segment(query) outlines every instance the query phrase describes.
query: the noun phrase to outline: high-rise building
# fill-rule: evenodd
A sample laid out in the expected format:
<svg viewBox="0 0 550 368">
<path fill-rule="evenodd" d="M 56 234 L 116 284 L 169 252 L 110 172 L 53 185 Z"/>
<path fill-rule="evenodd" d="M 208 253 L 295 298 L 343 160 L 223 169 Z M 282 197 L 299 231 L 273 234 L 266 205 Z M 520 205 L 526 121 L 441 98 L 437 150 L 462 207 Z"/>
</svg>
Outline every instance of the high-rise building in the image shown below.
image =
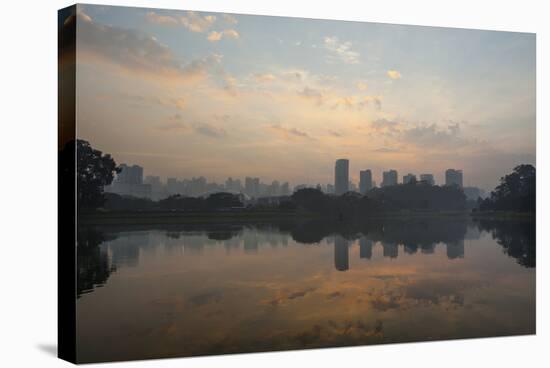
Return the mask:
<svg viewBox="0 0 550 368">
<path fill-rule="evenodd" d="M 415 183 L 417 182 L 416 175 L 410 173 L 408 174 L 403 176 L 403 184 L 410 184 Z"/>
<path fill-rule="evenodd" d="M 398 174 L 396 170 L 391 170 L 383 172 L 383 180 L 381 184 L 382 187 L 390 186 L 399 184 L 398 183 Z"/>
<path fill-rule="evenodd" d="M 106 192 L 115 193 L 121 195 L 127 195 L 137 197 L 142 197 L 151 198 L 152 194 L 151 185 L 143 183 L 143 168 L 138 165 L 134 165 L 130 166 L 122 163 L 119 167 L 121 170 L 117 175 L 115 180 L 109 185 L 104 188 Z"/>
<path fill-rule="evenodd" d="M 430 185 L 435 185 L 435 182 L 433 174 L 421 174 L 420 177 L 420 181 L 425 184 Z"/>
<path fill-rule="evenodd" d="M 349 159 L 338 159 L 335 164 L 335 194 L 340 195 L 346 193 L 349 189 Z"/>
<path fill-rule="evenodd" d="M 359 189 L 361 194 L 365 194 L 367 192 L 372 189 L 373 185 L 372 180 L 372 173 L 370 169 L 360 171 L 360 178 Z"/>
<path fill-rule="evenodd" d="M 463 174 L 462 170 L 448 169 L 445 173 L 445 185 L 450 186 L 455 185 L 461 188 L 463 187 Z"/>
<path fill-rule="evenodd" d="M 129 166 L 125 164 L 121 164 L 120 167 L 121 171 L 117 175 L 116 182 L 123 184 L 143 184 L 143 167 L 136 165 Z"/>
<path fill-rule="evenodd" d="M 259 196 L 260 192 L 260 182 L 259 178 L 247 177 L 245 179 L 245 192 L 251 197 L 256 198 Z"/>
<path fill-rule="evenodd" d="M 290 195 L 290 186 L 288 182 L 284 182 L 281 186 L 281 195 L 285 196 Z"/>
</svg>

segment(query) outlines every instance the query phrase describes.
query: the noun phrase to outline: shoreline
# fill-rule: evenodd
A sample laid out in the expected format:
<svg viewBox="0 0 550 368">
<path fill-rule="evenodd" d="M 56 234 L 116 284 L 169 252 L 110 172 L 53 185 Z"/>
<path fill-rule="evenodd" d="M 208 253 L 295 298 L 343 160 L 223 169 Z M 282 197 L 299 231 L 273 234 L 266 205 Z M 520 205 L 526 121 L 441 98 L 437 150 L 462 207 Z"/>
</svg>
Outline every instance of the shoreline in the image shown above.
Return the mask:
<svg viewBox="0 0 550 368">
<path fill-rule="evenodd" d="M 105 225 L 160 224 L 189 224 L 212 223 L 257 223 L 275 221 L 293 221 L 326 220 L 337 222 L 345 222 L 367 220 L 379 220 L 431 218 L 463 218 L 495 220 L 536 220 L 536 213 L 501 212 L 439 211 L 410 211 L 390 212 L 373 215 L 357 216 L 346 218 L 339 218 L 334 215 L 327 215 L 301 211 L 289 211 L 246 210 L 235 212 L 196 212 L 174 211 L 114 211 L 108 212 L 98 211 L 78 213 L 77 219 L 78 225 Z"/>
</svg>

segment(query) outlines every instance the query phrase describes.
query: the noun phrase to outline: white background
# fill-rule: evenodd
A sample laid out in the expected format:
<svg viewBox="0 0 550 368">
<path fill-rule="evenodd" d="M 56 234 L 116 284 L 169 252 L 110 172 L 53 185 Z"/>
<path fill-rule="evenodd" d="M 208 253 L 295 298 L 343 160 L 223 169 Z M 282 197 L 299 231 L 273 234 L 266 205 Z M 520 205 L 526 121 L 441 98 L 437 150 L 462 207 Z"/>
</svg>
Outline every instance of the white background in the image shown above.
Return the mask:
<svg viewBox="0 0 550 368">
<path fill-rule="evenodd" d="M 56 306 L 57 228 L 56 210 L 57 68 L 57 9 L 73 4 L 67 1 L 53 0 L 31 1 L 10 0 L 2 2 L 0 28 L 1 91 L 0 117 L 0 274 L 0 365 L 4 367 L 62 367 L 70 364 L 55 358 L 57 334 Z M 288 0 L 148 1 L 106 1 L 104 4 L 294 16 L 320 18 L 532 32 L 537 32 L 537 151 L 538 190 L 537 277 L 537 336 L 482 339 L 447 342 L 419 343 L 278 353 L 267 353 L 186 359 L 175 359 L 122 363 L 115 363 L 119 367 L 212 367 L 292 367 L 296 366 L 335 367 L 345 365 L 363 366 L 450 367 L 548 367 L 550 362 L 547 352 L 550 348 L 548 258 L 549 235 L 547 218 L 549 173 L 548 166 L 550 140 L 548 124 L 550 97 L 550 11 L 544 1 L 421 0 L 333 1 L 329 2 Z"/>
</svg>

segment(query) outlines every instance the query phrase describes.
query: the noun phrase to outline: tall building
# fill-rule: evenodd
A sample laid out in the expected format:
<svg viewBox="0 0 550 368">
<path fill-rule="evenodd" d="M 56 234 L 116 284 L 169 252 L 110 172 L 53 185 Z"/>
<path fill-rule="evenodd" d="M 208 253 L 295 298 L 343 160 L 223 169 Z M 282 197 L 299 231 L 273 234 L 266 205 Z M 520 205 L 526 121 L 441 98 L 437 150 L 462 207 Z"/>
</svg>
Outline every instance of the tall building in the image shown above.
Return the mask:
<svg viewBox="0 0 550 368">
<path fill-rule="evenodd" d="M 408 174 L 403 176 L 403 184 L 407 184 L 416 183 L 417 181 L 416 175 L 410 173 Z"/>
<path fill-rule="evenodd" d="M 346 193 L 349 189 L 349 159 L 338 159 L 335 164 L 335 194 L 340 195 Z"/>
<path fill-rule="evenodd" d="M 119 166 L 122 172 L 118 173 L 116 181 L 122 184 L 143 184 L 143 167 L 136 165 L 129 166 L 125 164 L 122 164 Z"/>
<path fill-rule="evenodd" d="M 449 186 L 454 185 L 455 185 L 461 188 L 463 187 L 463 174 L 462 170 L 448 169 L 445 173 L 445 185 Z"/>
<path fill-rule="evenodd" d="M 259 196 L 260 192 L 260 182 L 259 178 L 247 177 L 245 179 L 245 192 L 251 197 L 256 198 Z"/>
<path fill-rule="evenodd" d="M 421 174 L 420 177 L 420 181 L 426 184 L 431 185 L 435 185 L 435 182 L 433 174 Z"/>
<path fill-rule="evenodd" d="M 372 189 L 373 185 L 372 180 L 372 173 L 370 169 L 360 171 L 360 178 L 359 189 L 361 194 L 365 194 L 367 192 Z"/>
<path fill-rule="evenodd" d="M 137 197 L 142 197 L 151 198 L 152 194 L 151 184 L 143 184 L 143 169 L 141 166 L 135 165 L 130 166 L 122 163 L 120 166 L 121 171 L 117 174 L 116 178 L 111 185 L 105 187 L 105 191 L 122 195 L 127 195 Z"/>
<path fill-rule="evenodd" d="M 383 180 L 381 184 L 382 187 L 390 186 L 399 184 L 398 183 L 398 174 L 396 170 L 391 170 L 383 172 Z"/>
<path fill-rule="evenodd" d="M 284 182 L 281 186 L 281 195 L 286 196 L 290 195 L 290 186 L 288 182 Z"/>
</svg>

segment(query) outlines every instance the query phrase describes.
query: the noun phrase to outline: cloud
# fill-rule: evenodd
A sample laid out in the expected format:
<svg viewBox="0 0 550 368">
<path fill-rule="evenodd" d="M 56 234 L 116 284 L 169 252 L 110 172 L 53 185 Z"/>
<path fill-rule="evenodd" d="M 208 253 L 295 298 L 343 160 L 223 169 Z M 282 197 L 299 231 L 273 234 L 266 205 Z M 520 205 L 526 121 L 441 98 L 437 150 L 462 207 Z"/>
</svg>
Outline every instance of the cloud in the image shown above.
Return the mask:
<svg viewBox="0 0 550 368">
<path fill-rule="evenodd" d="M 385 147 L 380 147 L 382 148 L 373 149 L 372 152 L 383 153 L 392 153 L 401 152 L 401 150 L 397 148 Z"/>
<path fill-rule="evenodd" d="M 364 91 L 368 89 L 368 85 L 367 83 L 363 81 L 360 81 L 356 83 L 357 90 L 358 89 L 362 91 Z"/>
<path fill-rule="evenodd" d="M 152 23 L 172 26 L 181 25 L 193 32 L 202 33 L 207 31 L 216 21 L 216 16 L 210 15 L 206 15 L 204 16 L 192 11 L 187 11 L 184 16 L 180 16 L 162 15 L 152 11 L 146 14 L 146 20 Z"/>
<path fill-rule="evenodd" d="M 222 17 L 225 22 L 233 25 L 238 23 L 237 19 L 233 16 L 229 14 L 223 14 Z"/>
<path fill-rule="evenodd" d="M 274 125 L 269 126 L 269 128 L 280 136 L 286 139 L 292 140 L 295 139 L 312 139 L 307 133 L 299 130 L 295 128 L 286 128 L 282 126 L 277 124 L 272 124 Z"/>
<path fill-rule="evenodd" d="M 191 127 L 187 124 L 178 120 L 182 119 L 176 115 L 171 117 L 170 118 L 170 122 L 158 125 L 156 128 L 159 131 L 173 134 L 178 133 L 184 133 L 189 132 L 191 131 Z"/>
<path fill-rule="evenodd" d="M 319 90 L 312 88 L 308 87 L 304 87 L 304 89 L 298 92 L 299 96 L 309 100 L 314 100 L 317 105 L 321 105 L 323 102 L 323 94 Z"/>
<path fill-rule="evenodd" d="M 329 135 L 336 137 L 342 137 L 342 134 L 336 131 L 330 130 L 328 131 Z"/>
<path fill-rule="evenodd" d="M 400 72 L 396 70 L 388 70 L 387 73 L 388 77 L 394 80 L 401 79 L 402 76 Z"/>
<path fill-rule="evenodd" d="M 216 20 L 216 16 L 210 15 L 202 16 L 192 11 L 188 11 L 185 16 L 180 17 L 180 22 L 184 27 L 193 32 L 201 33 L 206 31 L 213 25 Z"/>
<path fill-rule="evenodd" d="M 204 124 L 197 124 L 195 125 L 194 130 L 198 133 L 208 137 L 217 138 L 225 137 L 227 134 L 225 130 L 223 128 L 214 126 L 213 125 L 202 123 Z"/>
<path fill-rule="evenodd" d="M 392 120 L 388 120 L 384 118 L 380 119 L 378 119 L 371 122 L 370 126 L 376 131 L 380 132 L 386 130 L 398 132 L 399 122 Z"/>
<path fill-rule="evenodd" d="M 228 29 L 220 32 L 214 31 L 210 32 L 207 38 L 210 42 L 215 42 L 219 41 L 223 38 L 228 39 L 238 39 L 240 34 L 236 31 L 232 29 Z"/>
<path fill-rule="evenodd" d="M 156 126 L 155 129 L 161 132 L 173 134 L 189 133 L 193 132 L 210 138 L 221 138 L 227 136 L 227 132 L 221 127 L 220 127 L 205 123 L 201 123 L 189 124 L 183 121 L 183 117 L 179 114 L 175 114 L 168 117 L 167 122 Z"/>
<path fill-rule="evenodd" d="M 402 139 L 409 143 L 415 144 L 420 147 L 426 147 L 431 148 L 435 147 L 442 148 L 455 148 L 467 145 L 468 144 L 473 143 L 461 137 L 460 132 L 460 127 L 458 123 L 447 126 L 447 128 L 441 128 L 435 124 L 423 125 L 419 125 L 411 128 L 407 128 L 402 131 L 401 134 Z"/>
<path fill-rule="evenodd" d="M 299 82 L 304 80 L 306 76 L 307 72 L 302 70 L 286 70 L 282 72 L 281 73 L 281 78 L 287 81 L 292 82 Z"/>
<path fill-rule="evenodd" d="M 468 139 L 464 137 L 461 132 L 461 123 L 450 123 L 445 126 L 441 126 L 435 123 L 428 124 L 426 123 L 406 123 L 398 120 L 378 119 L 370 122 L 370 128 L 378 135 L 383 135 L 392 139 L 395 143 L 408 145 L 416 147 L 425 151 L 456 149 L 465 147 L 476 146 L 479 142 L 474 139 Z"/>
<path fill-rule="evenodd" d="M 177 25 L 180 23 L 179 22 L 178 18 L 172 16 L 162 15 L 156 13 L 152 11 L 146 14 L 146 20 L 152 23 L 160 24 L 165 25 Z"/>
<path fill-rule="evenodd" d="M 97 95 L 97 98 L 103 100 L 108 100 L 114 98 L 118 98 L 126 102 L 130 105 L 140 107 L 146 106 L 148 107 L 153 105 L 174 108 L 178 110 L 184 110 L 186 107 L 186 100 L 181 97 L 171 97 L 169 98 L 154 96 L 139 95 L 123 93 L 118 93 L 116 94 L 105 94 Z"/>
<path fill-rule="evenodd" d="M 349 64 L 359 64 L 360 53 L 352 50 L 352 43 L 348 41 L 346 42 L 340 42 L 336 36 L 331 37 L 324 37 L 324 46 L 331 54 L 328 60 L 332 62 L 336 60 Z"/>
<path fill-rule="evenodd" d="M 276 78 L 273 74 L 267 73 L 257 73 L 253 75 L 253 76 L 256 81 L 262 83 L 274 81 Z"/>
<path fill-rule="evenodd" d="M 185 64 L 175 56 L 171 49 L 158 42 L 155 38 L 134 30 L 121 28 L 97 23 L 81 11 L 78 15 L 79 23 L 79 41 L 78 45 L 79 61 L 88 62 L 98 62 L 118 67 L 124 71 L 139 74 L 156 79 L 160 78 L 172 81 L 190 81 L 206 77 L 209 68 L 216 66 L 220 61 L 219 55 L 211 55 L 204 58 L 195 60 Z"/>
</svg>

